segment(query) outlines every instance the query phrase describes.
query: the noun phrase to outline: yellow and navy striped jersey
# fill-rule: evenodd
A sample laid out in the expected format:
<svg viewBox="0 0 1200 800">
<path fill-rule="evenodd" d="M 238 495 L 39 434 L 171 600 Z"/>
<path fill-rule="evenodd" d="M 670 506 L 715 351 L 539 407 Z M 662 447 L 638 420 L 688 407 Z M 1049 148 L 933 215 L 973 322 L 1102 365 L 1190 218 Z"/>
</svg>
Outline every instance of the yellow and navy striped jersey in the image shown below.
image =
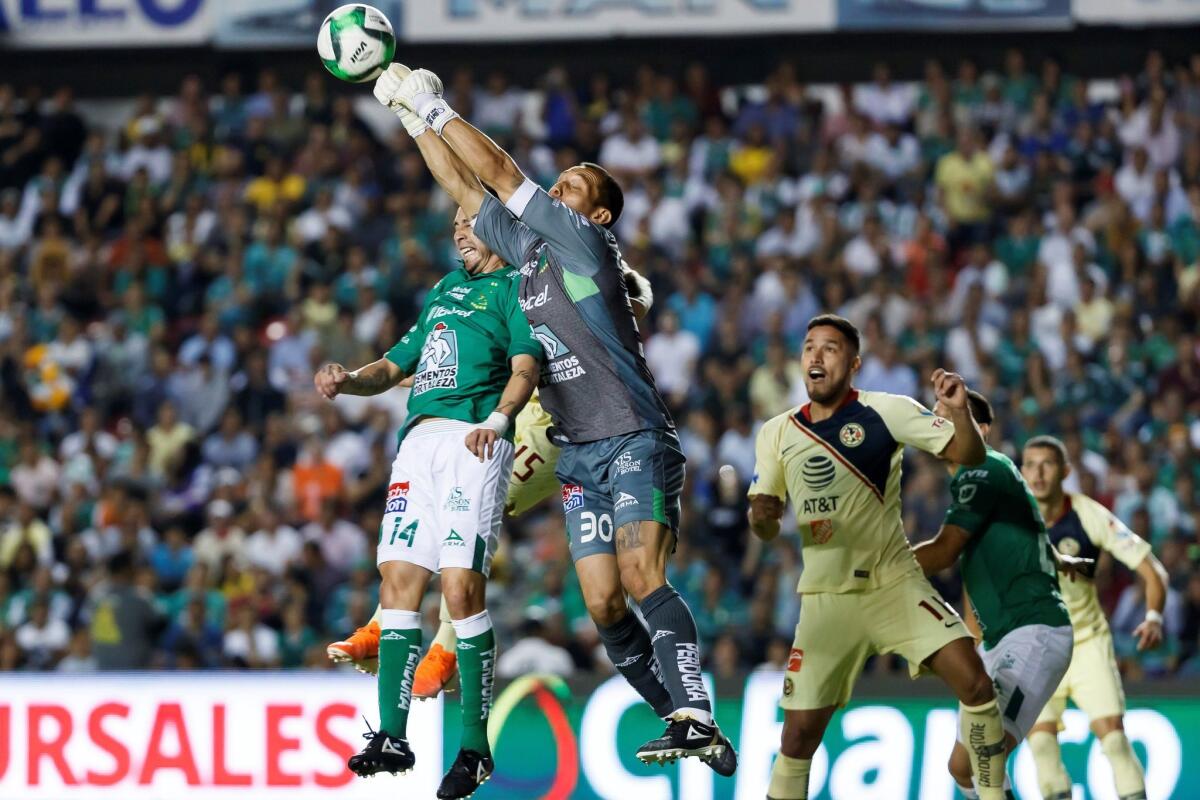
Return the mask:
<svg viewBox="0 0 1200 800">
<path fill-rule="evenodd" d="M 1052 523 L 1047 520 L 1048 534 L 1051 542 L 1063 554 L 1098 560 L 1102 551 L 1107 551 L 1131 570 L 1135 570 L 1152 550 L 1151 545 L 1133 532 L 1114 514 L 1098 502 L 1085 495 L 1076 493 L 1066 495 L 1062 517 Z M 1069 613 L 1077 644 L 1097 634 L 1108 632 L 1108 626 L 1093 580 L 1076 577 L 1074 581 L 1060 580 L 1060 589 Z"/>
<path fill-rule="evenodd" d="M 840 408 L 827 420 L 811 422 L 808 406 L 796 407 L 764 423 L 756 442 L 756 472 L 748 493 L 791 498 L 802 538 L 804 568 L 797 589 L 801 593 L 862 591 L 883 586 L 918 568 L 903 530 L 900 494 L 902 452 L 906 443 L 938 455 L 954 436 L 954 426 L 910 398 L 879 392 L 852 391 Z"/>
</svg>

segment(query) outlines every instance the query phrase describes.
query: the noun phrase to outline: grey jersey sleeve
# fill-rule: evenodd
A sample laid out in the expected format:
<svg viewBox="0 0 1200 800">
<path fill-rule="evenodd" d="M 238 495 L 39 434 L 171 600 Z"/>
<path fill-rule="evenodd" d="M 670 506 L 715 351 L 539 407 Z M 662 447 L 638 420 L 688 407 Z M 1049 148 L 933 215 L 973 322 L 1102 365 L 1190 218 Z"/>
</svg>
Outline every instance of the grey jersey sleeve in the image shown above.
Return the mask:
<svg viewBox="0 0 1200 800">
<path fill-rule="evenodd" d="M 519 268 L 527 259 L 530 253 L 538 245 L 539 237 L 530 228 L 518 220 L 490 193 L 485 193 L 481 206 L 473 224 L 474 233 L 508 264 Z"/>
<path fill-rule="evenodd" d="M 608 230 L 596 225 L 582 215 L 552 197 L 544 190 L 527 180 L 514 194 L 506 205 L 523 223 L 549 245 L 563 268 L 591 277 L 604 265 L 619 263 L 620 257 L 615 238 Z"/>
</svg>

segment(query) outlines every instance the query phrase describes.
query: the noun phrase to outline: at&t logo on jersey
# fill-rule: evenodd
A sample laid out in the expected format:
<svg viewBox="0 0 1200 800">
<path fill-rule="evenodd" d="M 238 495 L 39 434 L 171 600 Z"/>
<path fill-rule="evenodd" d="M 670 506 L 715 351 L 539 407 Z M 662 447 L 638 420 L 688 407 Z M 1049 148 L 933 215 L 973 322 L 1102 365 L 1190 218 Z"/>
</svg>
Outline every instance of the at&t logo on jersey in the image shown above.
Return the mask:
<svg viewBox="0 0 1200 800">
<path fill-rule="evenodd" d="M 565 513 L 584 507 L 584 494 L 581 486 L 574 484 L 564 484 L 562 488 L 562 497 L 564 513 Z"/>
<path fill-rule="evenodd" d="M 416 396 L 433 389 L 457 388 L 458 347 L 456 333 L 443 322 L 437 322 L 426 337 L 414 379 L 412 394 Z"/>
<path fill-rule="evenodd" d="M 407 503 L 406 496 L 410 487 L 410 483 L 406 481 L 389 484 L 385 509 L 385 513 L 402 513 L 406 511 Z"/>
</svg>

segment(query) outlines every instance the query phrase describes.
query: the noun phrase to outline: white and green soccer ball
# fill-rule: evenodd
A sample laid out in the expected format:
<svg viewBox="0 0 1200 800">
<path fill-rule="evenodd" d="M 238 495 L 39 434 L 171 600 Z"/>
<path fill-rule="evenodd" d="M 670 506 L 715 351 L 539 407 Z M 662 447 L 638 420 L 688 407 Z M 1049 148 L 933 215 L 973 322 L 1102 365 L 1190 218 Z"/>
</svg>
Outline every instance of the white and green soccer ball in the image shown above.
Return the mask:
<svg viewBox="0 0 1200 800">
<path fill-rule="evenodd" d="M 359 83 L 374 80 L 389 66 L 395 53 L 395 36 L 391 24 L 383 13 L 370 5 L 352 3 L 337 8 L 324 19 L 318 32 L 317 45 L 318 54 L 327 70 L 341 80 Z"/>
</svg>

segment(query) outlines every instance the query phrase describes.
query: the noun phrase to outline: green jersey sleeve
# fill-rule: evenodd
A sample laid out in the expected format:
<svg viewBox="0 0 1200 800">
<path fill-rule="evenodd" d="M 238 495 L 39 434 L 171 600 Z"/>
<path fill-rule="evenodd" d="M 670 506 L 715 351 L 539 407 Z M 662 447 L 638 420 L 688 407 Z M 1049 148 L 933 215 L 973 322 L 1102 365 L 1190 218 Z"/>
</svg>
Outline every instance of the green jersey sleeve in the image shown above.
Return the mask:
<svg viewBox="0 0 1200 800">
<path fill-rule="evenodd" d="M 397 343 L 390 348 L 384 357 L 400 368 L 406 376 L 413 374 L 417 365 L 423 343 L 420 338 L 418 324 L 414 324 Z"/>
<path fill-rule="evenodd" d="M 990 524 L 999 493 L 1000 476 L 995 475 L 984 466 L 969 468 L 961 468 L 951 483 L 952 502 L 945 516 L 944 524 L 960 527 L 973 536 L 984 532 Z"/>
</svg>

